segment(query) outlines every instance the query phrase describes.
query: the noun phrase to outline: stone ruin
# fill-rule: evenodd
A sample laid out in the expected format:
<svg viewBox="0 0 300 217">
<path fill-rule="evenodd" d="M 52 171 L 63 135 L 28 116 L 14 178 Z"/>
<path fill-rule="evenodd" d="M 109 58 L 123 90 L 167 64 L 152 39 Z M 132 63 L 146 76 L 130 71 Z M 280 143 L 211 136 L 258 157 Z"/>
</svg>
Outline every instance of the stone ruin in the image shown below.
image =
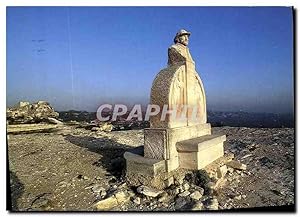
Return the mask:
<svg viewBox="0 0 300 217">
<path fill-rule="evenodd" d="M 189 51 L 188 44 L 190 33 L 184 30 L 180 30 L 176 35 L 174 39 L 174 44 L 168 50 L 168 66 L 159 72 L 153 82 L 151 90 L 150 104 L 158 105 L 161 109 L 160 113 L 150 118 L 150 128 L 144 129 L 144 145 L 124 154 L 126 161 L 126 176 L 129 183 L 134 186 L 145 185 L 160 189 L 164 189 L 172 184 L 177 172 L 179 169 L 198 170 L 202 169 L 208 166 L 224 155 L 224 151 L 223 144 L 226 139 L 226 135 L 216 135 L 211 133 L 211 125 L 207 123 L 206 98 L 203 84 L 195 68 L 195 64 Z M 176 118 L 172 118 L 170 113 L 165 120 L 161 121 L 161 113 L 165 104 L 170 108 L 176 112 L 176 117 L 180 114 L 185 114 L 185 120 L 183 121 Z M 184 109 L 184 105 L 189 106 Z M 193 118 L 195 114 L 198 118 Z"/>
<path fill-rule="evenodd" d="M 54 111 L 54 110 L 48 102 L 44 101 L 39 101 L 35 103 L 30 104 L 29 102 L 23 102 L 21 101 L 15 106 L 11 108 L 7 108 L 6 113 L 7 118 L 7 122 L 10 124 L 31 124 L 44 122 L 48 123 L 59 122 L 56 120 L 59 116 L 59 113 Z"/>
</svg>

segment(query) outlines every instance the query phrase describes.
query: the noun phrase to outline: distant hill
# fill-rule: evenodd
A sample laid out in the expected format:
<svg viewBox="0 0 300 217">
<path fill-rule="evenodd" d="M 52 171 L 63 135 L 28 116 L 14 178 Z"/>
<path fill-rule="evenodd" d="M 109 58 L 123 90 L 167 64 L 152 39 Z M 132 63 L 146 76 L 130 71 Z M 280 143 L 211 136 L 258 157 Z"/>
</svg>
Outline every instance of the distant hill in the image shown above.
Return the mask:
<svg viewBox="0 0 300 217">
<path fill-rule="evenodd" d="M 213 127 L 222 126 L 245 127 L 271 128 L 294 127 L 295 123 L 293 114 L 284 114 L 262 113 L 238 112 L 230 112 L 212 111 L 208 111 L 208 123 L 211 123 Z M 63 111 L 59 112 L 59 119 L 63 121 L 71 121 L 86 122 L 90 122 L 96 119 L 96 112 L 79 111 L 71 110 L 69 111 Z M 125 124 L 124 120 L 127 114 L 121 117 L 116 123 L 120 122 Z M 142 124 L 142 126 L 148 126 L 148 124 Z M 133 119 L 132 123 L 137 121 Z M 108 112 L 107 115 L 111 115 Z"/>
<path fill-rule="evenodd" d="M 224 112 L 212 111 L 208 111 L 208 122 L 212 124 L 212 126 L 223 126 L 244 127 L 248 127 L 271 128 L 294 127 L 294 114 L 283 114 L 261 113 L 239 112 Z"/>
</svg>

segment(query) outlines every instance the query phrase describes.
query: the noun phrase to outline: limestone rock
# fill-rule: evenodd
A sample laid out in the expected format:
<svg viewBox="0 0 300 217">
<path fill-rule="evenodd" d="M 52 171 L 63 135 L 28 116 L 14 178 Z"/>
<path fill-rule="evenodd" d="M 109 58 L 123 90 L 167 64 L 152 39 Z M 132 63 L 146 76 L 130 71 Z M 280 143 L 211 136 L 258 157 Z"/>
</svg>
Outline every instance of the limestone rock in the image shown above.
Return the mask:
<svg viewBox="0 0 300 217">
<path fill-rule="evenodd" d="M 225 165 L 222 166 L 217 169 L 217 178 L 221 178 L 225 176 L 227 172 L 227 166 Z"/>
<path fill-rule="evenodd" d="M 18 104 L 19 108 L 20 107 L 26 106 L 30 104 L 29 102 L 24 102 L 20 101 Z"/>
<path fill-rule="evenodd" d="M 104 197 L 106 194 L 106 192 L 105 187 L 104 189 L 101 185 L 97 184 L 95 185 L 90 189 L 94 192 L 92 193 L 98 194 Z"/>
<path fill-rule="evenodd" d="M 240 195 L 238 195 L 234 197 L 234 199 L 239 200 L 243 199 L 242 198 L 242 196 Z"/>
<path fill-rule="evenodd" d="M 171 198 L 170 194 L 169 196 L 168 193 L 164 192 L 161 194 L 160 195 L 160 196 L 158 200 L 160 202 L 166 202 L 170 200 Z"/>
<path fill-rule="evenodd" d="M 103 200 L 101 200 L 94 204 L 94 206 L 97 210 L 106 211 L 111 209 L 117 206 L 121 206 L 125 203 L 129 201 L 130 199 L 129 195 L 123 191 L 118 191 L 114 193 L 114 194 Z"/>
<path fill-rule="evenodd" d="M 242 170 L 246 170 L 247 166 L 246 165 L 234 160 L 227 162 L 226 165 L 235 169 Z"/>
<path fill-rule="evenodd" d="M 102 122 L 99 126 L 99 130 L 102 131 L 107 132 L 111 132 L 113 129 L 113 125 L 111 123 L 105 122 L 103 124 Z"/>
<path fill-rule="evenodd" d="M 172 176 L 168 178 L 165 180 L 165 186 L 168 187 L 172 185 L 173 183 L 174 185 L 174 177 Z"/>
<path fill-rule="evenodd" d="M 202 194 L 198 191 L 196 191 L 191 194 L 190 195 L 191 198 L 195 200 L 199 200 L 202 196 Z"/>
<path fill-rule="evenodd" d="M 17 106 L 10 108 L 7 109 L 6 113 L 9 124 L 24 124 L 44 122 L 49 122 L 48 118 L 58 118 L 59 114 L 52 108 L 48 102 L 43 101 L 39 101 L 36 103 L 29 104 L 28 102 L 20 102 Z"/>
<path fill-rule="evenodd" d="M 174 196 L 180 193 L 180 188 L 178 187 L 176 188 L 171 190 L 170 193 L 170 194 Z"/>
<path fill-rule="evenodd" d="M 187 206 L 188 201 L 184 198 L 182 197 L 178 197 L 175 202 L 175 209 L 177 210 L 183 208 L 186 204 Z"/>
<path fill-rule="evenodd" d="M 110 123 L 106 122 L 102 123 L 102 122 L 98 124 L 100 125 L 90 124 L 89 124 L 83 127 L 86 129 L 90 129 L 91 131 L 98 132 L 96 131 L 111 132 L 113 129 L 113 125 Z"/>
<path fill-rule="evenodd" d="M 178 176 L 173 179 L 175 179 L 174 182 L 176 185 L 182 185 L 184 181 L 184 178 L 186 177 L 182 176 Z"/>
<path fill-rule="evenodd" d="M 215 182 L 210 182 L 207 184 L 208 188 L 212 189 L 210 190 L 215 190 L 219 188 L 225 184 L 227 180 L 228 179 L 222 178 L 220 179 L 219 179 Z"/>
<path fill-rule="evenodd" d="M 130 198 L 128 194 L 123 191 L 118 191 L 114 193 L 114 195 L 117 200 L 118 204 L 123 204 L 129 200 Z"/>
<path fill-rule="evenodd" d="M 232 167 L 228 167 L 227 169 L 229 173 L 230 174 L 234 172 L 234 169 Z"/>
<path fill-rule="evenodd" d="M 189 191 L 185 191 L 177 195 L 180 197 L 186 197 L 190 195 L 190 192 Z"/>
<path fill-rule="evenodd" d="M 13 125 L 8 125 L 7 129 L 7 133 L 13 134 L 26 133 L 37 133 L 48 132 L 52 132 L 58 130 L 57 125 L 49 124 L 17 124 Z"/>
<path fill-rule="evenodd" d="M 163 192 L 163 191 L 152 188 L 145 186 L 141 186 L 137 188 L 137 192 L 147 196 L 154 197 L 156 197 Z"/>
<path fill-rule="evenodd" d="M 49 117 L 48 120 L 50 123 L 57 124 L 62 124 L 64 123 L 54 118 Z"/>
<path fill-rule="evenodd" d="M 138 205 L 142 204 L 141 203 L 141 199 L 138 197 L 134 199 L 133 202 Z"/>
<path fill-rule="evenodd" d="M 97 132 L 96 131 L 100 130 L 100 128 L 98 127 L 93 127 L 92 126 L 91 131 Z"/>
<path fill-rule="evenodd" d="M 212 198 L 209 202 L 208 206 L 207 207 L 208 210 L 218 210 L 218 206 L 219 204 L 217 199 L 216 198 Z"/>
<path fill-rule="evenodd" d="M 204 207 L 202 202 L 198 202 L 194 204 L 191 210 L 194 211 L 198 211 L 203 210 Z"/>
<path fill-rule="evenodd" d="M 204 190 L 205 192 L 204 188 L 197 186 L 194 187 L 196 190 L 197 191 L 202 195 L 204 195 Z"/>
<path fill-rule="evenodd" d="M 187 183 L 186 183 L 183 185 L 183 189 L 187 191 L 188 189 L 189 191 L 190 185 Z"/>
<path fill-rule="evenodd" d="M 95 206 L 96 209 L 98 210 L 105 211 L 109 210 L 118 205 L 117 199 L 113 196 L 112 196 L 110 197 L 109 197 L 96 203 Z"/>
</svg>

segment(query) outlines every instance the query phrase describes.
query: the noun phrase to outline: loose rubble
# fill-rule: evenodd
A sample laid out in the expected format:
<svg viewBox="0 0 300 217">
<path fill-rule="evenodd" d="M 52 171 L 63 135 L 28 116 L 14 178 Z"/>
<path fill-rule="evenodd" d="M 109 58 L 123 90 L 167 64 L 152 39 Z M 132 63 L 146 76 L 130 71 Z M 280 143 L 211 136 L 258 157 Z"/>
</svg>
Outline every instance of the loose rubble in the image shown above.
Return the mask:
<svg viewBox="0 0 300 217">
<path fill-rule="evenodd" d="M 93 131 L 75 126 L 64 125 L 61 131 L 44 133 L 22 134 L 11 134 L 8 142 L 9 160 L 13 201 L 13 209 L 24 211 L 61 211 L 66 210 L 91 211 L 96 210 L 127 211 L 209 211 L 249 207 L 286 205 L 294 203 L 294 130 L 289 128 L 279 129 L 239 128 L 229 127 L 213 128 L 217 132 L 221 131 L 228 136 L 228 141 L 225 145 L 225 158 L 206 171 L 187 171 L 181 176 L 174 177 L 171 185 L 162 191 L 144 186 L 133 188 L 126 183 L 123 171 L 125 167 L 122 163 L 122 153 L 138 144 L 142 144 L 143 138 L 143 131 L 113 131 L 109 132 Z"/>
<path fill-rule="evenodd" d="M 24 124 L 37 123 L 44 122 L 49 123 L 53 123 L 55 119 L 57 119 L 59 115 L 59 113 L 55 112 L 48 102 L 44 101 L 38 101 L 38 102 L 30 104 L 29 102 L 20 102 L 19 104 L 12 108 L 8 108 L 6 112 L 8 124 Z"/>
</svg>

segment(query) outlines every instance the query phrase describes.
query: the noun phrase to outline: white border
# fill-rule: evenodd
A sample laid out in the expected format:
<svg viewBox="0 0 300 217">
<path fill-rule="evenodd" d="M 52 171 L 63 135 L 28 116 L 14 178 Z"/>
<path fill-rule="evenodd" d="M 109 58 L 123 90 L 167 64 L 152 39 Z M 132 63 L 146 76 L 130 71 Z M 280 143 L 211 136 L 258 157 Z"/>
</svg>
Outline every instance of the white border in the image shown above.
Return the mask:
<svg viewBox="0 0 300 217">
<path fill-rule="evenodd" d="M 0 130 L 1 134 L 0 138 L 1 150 L 1 169 L 2 175 L 0 192 L 1 198 L 1 215 L 7 215 L 6 206 L 6 144 L 6 135 L 5 131 L 6 127 L 6 50 L 6 6 L 294 6 L 297 10 L 299 3 L 295 0 L 274 0 L 270 1 L 264 0 L 254 1 L 240 1 L 236 0 L 218 1 L 213 0 L 209 1 L 181 0 L 171 0 L 133 1 L 127 0 L 126 2 L 121 0 L 102 1 L 84 0 L 74 0 L 70 1 L 52 0 L 46 0 L 42 1 L 34 0 L 2 0 L 0 3 L 0 9 L 1 13 L 0 24 L 1 31 L 0 40 L 1 55 L 0 62 L 1 70 L 0 87 L 3 88 L 0 92 L 2 103 L 1 102 L 0 123 Z M 297 152 L 295 156 L 299 157 L 299 149 L 298 144 L 295 144 Z M 296 30 L 299 29 L 299 22 L 296 21 Z M 298 54 L 296 61 L 299 64 L 299 56 Z M 299 138 L 298 129 L 296 133 L 298 140 Z M 84 216 L 86 213 L 77 214 Z M 102 215 L 105 213 L 94 213 Z M 298 169 L 298 164 L 294 166 Z M 296 185 L 299 189 L 298 181 Z M 239 215 L 241 214 L 234 213 L 234 215 Z M 299 74 L 296 79 L 299 80 Z M 299 96 L 298 90 L 296 96 Z M 299 116 L 296 121 L 299 122 Z M 298 204 L 296 210 L 299 210 Z M 298 45 L 295 50 L 298 50 Z M 113 213 L 114 216 L 117 213 Z M 130 216 L 133 213 L 129 213 Z M 45 215 L 51 214 L 49 213 Z"/>
</svg>

